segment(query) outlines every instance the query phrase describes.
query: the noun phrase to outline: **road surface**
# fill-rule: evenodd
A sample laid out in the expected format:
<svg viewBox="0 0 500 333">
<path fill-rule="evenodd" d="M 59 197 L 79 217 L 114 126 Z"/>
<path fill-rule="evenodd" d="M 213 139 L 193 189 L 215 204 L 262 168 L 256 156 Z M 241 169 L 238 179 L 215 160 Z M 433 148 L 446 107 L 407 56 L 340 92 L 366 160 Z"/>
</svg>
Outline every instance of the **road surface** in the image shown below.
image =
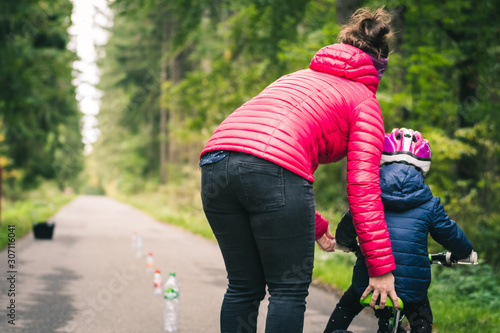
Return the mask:
<svg viewBox="0 0 500 333">
<path fill-rule="evenodd" d="M 109 198 L 100 196 L 79 196 L 55 215 L 56 228 L 52 240 L 35 240 L 31 233 L 15 242 L 15 273 L 8 273 L 7 261 L 8 257 L 7 248 L 0 252 L 0 263 L 2 278 L 0 282 L 0 304 L 1 312 L 0 332 L 47 333 L 55 332 L 102 333 L 114 332 L 127 333 L 162 333 L 162 298 L 153 295 L 152 276 L 145 272 L 145 253 L 153 252 L 156 267 L 160 269 L 164 278 L 172 271 L 176 272 L 180 285 L 180 299 L 179 332 L 219 332 L 219 311 L 226 285 L 226 276 L 221 255 L 216 243 L 169 224 L 159 222 L 148 215 L 132 207 Z M 335 294 L 313 286 L 307 299 L 304 333 L 322 332 L 330 313 L 337 301 Z M 354 333 L 373 332 L 376 323 L 371 314 L 361 313 L 350 328 Z M 142 257 L 138 259 L 131 243 L 131 236 L 136 231 L 143 239 Z M 259 332 L 264 332 L 266 305 L 264 300 L 259 315 Z M 9 314 L 15 315 L 14 325 L 9 324 Z"/>
</svg>

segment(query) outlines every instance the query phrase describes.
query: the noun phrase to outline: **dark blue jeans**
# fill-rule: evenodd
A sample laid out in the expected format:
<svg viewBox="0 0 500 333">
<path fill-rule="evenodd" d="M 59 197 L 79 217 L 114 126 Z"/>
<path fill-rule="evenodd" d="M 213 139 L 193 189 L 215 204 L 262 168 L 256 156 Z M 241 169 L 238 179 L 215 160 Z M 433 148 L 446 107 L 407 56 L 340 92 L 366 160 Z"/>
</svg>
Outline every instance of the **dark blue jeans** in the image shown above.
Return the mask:
<svg viewBox="0 0 500 333">
<path fill-rule="evenodd" d="M 256 331 L 258 313 L 260 302 L 265 296 L 267 286 L 270 294 L 266 326 L 266 332 L 302 332 L 303 327 L 306 298 L 312 277 L 314 251 L 315 215 L 314 194 L 311 182 L 275 164 L 249 154 L 230 152 L 228 156 L 218 162 L 202 166 L 202 176 L 201 191 L 204 211 L 220 247 L 227 271 L 228 283 L 221 310 L 221 332 L 235 333 Z"/>
</svg>

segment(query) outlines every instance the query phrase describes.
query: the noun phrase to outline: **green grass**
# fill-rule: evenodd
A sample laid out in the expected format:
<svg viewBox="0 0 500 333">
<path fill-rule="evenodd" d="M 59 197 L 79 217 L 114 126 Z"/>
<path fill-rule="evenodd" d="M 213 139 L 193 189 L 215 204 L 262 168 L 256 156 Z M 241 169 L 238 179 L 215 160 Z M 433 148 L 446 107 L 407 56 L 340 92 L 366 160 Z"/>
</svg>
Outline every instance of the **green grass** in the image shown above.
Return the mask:
<svg viewBox="0 0 500 333">
<path fill-rule="evenodd" d="M 452 268 L 433 267 L 433 279 L 429 292 L 429 296 L 435 319 L 435 332 L 441 333 L 456 332 L 485 333 L 494 333 L 499 332 L 500 322 L 500 275 L 494 272 L 493 267 L 481 262 L 479 266 L 456 266 Z"/>
<path fill-rule="evenodd" d="M 64 194 L 56 188 L 56 186 L 50 183 L 46 183 L 36 190 L 28 192 L 23 199 L 15 201 L 2 200 L 1 220 L 0 231 L 0 249 L 4 248 L 8 243 L 7 232 L 8 225 L 14 225 L 16 238 L 21 238 L 32 230 L 33 223 L 36 222 L 46 221 L 52 217 L 60 208 L 75 198 L 75 194 Z"/>
<path fill-rule="evenodd" d="M 131 205 L 149 214 L 159 221 L 164 222 L 181 227 L 194 233 L 210 239 L 215 239 L 215 238 L 201 208 L 201 203 L 197 205 L 190 204 L 188 198 L 182 196 L 182 192 L 175 195 L 170 187 L 166 187 L 158 192 L 133 195 L 116 194 L 113 197 L 118 200 Z"/>
<path fill-rule="evenodd" d="M 322 251 L 318 248 L 316 248 L 314 265 L 313 278 L 317 281 L 339 290 L 345 291 L 351 285 L 352 269 L 356 259 L 355 255 L 351 253 L 345 253 L 341 251 L 337 251 L 333 253 L 327 253 Z"/>
</svg>

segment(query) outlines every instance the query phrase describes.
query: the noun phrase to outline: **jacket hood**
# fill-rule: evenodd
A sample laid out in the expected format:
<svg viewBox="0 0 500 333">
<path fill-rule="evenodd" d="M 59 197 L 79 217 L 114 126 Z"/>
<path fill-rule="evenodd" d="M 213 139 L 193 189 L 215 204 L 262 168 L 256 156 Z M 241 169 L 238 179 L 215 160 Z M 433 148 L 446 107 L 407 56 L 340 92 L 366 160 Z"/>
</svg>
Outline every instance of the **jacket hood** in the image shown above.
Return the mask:
<svg viewBox="0 0 500 333">
<path fill-rule="evenodd" d="M 365 84 L 375 94 L 379 83 L 378 74 L 369 55 L 356 47 L 346 44 L 332 44 L 324 47 L 318 51 L 311 61 L 309 68 L 313 70 L 324 72 Z"/>
<path fill-rule="evenodd" d="M 413 167 L 408 165 L 397 163 L 383 166 L 380 170 L 380 176 L 381 196 L 384 207 L 383 209 L 397 211 L 410 209 L 419 206 L 423 203 L 432 199 L 433 197 L 431 190 L 424 182 L 424 177 Z"/>
</svg>

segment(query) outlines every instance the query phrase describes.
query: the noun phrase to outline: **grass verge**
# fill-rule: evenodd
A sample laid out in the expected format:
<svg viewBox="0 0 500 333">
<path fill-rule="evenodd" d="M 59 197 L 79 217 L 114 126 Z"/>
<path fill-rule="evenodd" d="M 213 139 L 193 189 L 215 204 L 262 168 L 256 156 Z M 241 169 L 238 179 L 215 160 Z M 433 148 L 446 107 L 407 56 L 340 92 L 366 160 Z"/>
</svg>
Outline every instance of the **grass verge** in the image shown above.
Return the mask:
<svg viewBox="0 0 500 333">
<path fill-rule="evenodd" d="M 494 333 L 499 332 L 500 322 L 500 274 L 494 271 L 492 267 L 483 262 L 477 266 L 458 266 L 447 268 L 433 265 L 433 278 L 429 292 L 429 298 L 433 311 L 435 327 L 434 332 L 442 333 L 455 332 L 482 333 Z"/>
<path fill-rule="evenodd" d="M 215 239 L 208 223 L 201 208 L 201 204 L 197 205 L 190 204 L 185 196 L 183 201 L 180 195 L 174 196 L 172 190 L 166 187 L 158 192 L 133 195 L 116 194 L 112 197 L 124 203 L 129 204 L 147 213 L 159 221 L 178 226 L 209 239 Z"/>
</svg>

